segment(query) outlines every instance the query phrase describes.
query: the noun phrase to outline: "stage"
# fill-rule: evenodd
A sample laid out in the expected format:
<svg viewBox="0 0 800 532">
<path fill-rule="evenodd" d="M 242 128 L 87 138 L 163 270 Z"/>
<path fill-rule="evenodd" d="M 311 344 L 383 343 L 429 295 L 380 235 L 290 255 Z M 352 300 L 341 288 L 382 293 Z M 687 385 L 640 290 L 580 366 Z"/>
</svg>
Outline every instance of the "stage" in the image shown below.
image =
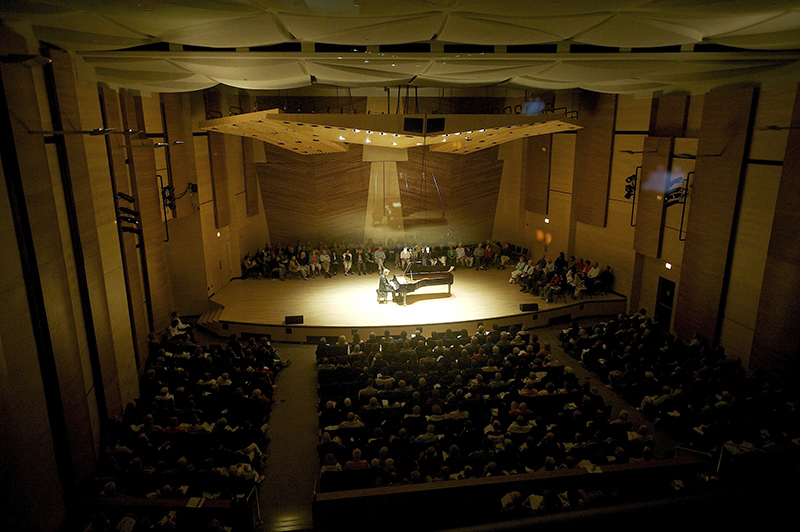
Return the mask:
<svg viewBox="0 0 800 532">
<path fill-rule="evenodd" d="M 581 317 L 614 315 L 626 311 L 626 297 L 613 293 L 574 300 L 570 297 L 549 304 L 537 296 L 519 292 L 520 286 L 507 283 L 511 270 L 480 270 L 458 268 L 453 273 L 454 281 L 449 295 L 446 286 L 424 287 L 408 294 L 406 307 L 391 300 L 378 304 L 376 290 L 380 281 L 377 272 L 371 275 L 338 275 L 331 278 L 288 279 L 284 281 L 269 279 L 235 279 L 210 298 L 211 310 L 199 318 L 198 324 L 214 333 L 224 336 L 247 333 L 269 335 L 274 341 L 315 342 L 320 336 L 337 337 L 343 333 L 349 339 L 356 330 L 365 339 L 371 331 L 381 334 L 387 329 L 394 335 L 406 330 L 410 333 L 421 327 L 426 334 L 447 329 L 475 331 L 481 323 L 488 328 L 493 326 L 522 325 L 529 327 L 544 326 Z M 521 303 L 538 303 L 539 312 L 521 312 Z M 392 269 L 392 275 L 400 275 L 400 270 Z"/>
</svg>

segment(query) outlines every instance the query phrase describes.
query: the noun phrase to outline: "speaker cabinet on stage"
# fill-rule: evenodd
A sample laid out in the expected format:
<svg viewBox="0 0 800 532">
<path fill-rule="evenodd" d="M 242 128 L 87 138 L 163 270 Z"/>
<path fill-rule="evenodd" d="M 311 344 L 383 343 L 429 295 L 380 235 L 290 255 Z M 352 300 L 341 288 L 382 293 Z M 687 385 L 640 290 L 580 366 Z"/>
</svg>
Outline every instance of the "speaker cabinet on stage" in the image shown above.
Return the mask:
<svg viewBox="0 0 800 532">
<path fill-rule="evenodd" d="M 522 303 L 519 307 L 521 312 L 538 312 L 539 308 L 538 303 Z"/>
<path fill-rule="evenodd" d="M 285 325 L 294 325 L 303 324 L 304 319 L 302 315 L 297 315 L 295 316 L 285 316 Z"/>
</svg>

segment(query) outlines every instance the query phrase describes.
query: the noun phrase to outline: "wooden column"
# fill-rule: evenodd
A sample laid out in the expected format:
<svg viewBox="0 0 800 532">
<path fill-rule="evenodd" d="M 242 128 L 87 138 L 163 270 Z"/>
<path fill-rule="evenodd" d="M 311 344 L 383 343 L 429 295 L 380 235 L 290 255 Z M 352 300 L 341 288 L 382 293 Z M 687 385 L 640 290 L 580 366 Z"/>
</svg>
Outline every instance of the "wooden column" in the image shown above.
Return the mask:
<svg viewBox="0 0 800 532">
<path fill-rule="evenodd" d="M 227 227 L 231 222 L 228 175 L 224 134 L 209 132 L 208 137 L 210 172 L 211 179 L 215 220 L 216 229 Z M 219 92 L 210 91 L 205 93 L 206 113 L 210 116 L 222 116 L 222 96 Z"/>
<path fill-rule="evenodd" d="M 258 176 L 257 175 L 254 155 L 255 153 L 256 142 L 254 139 L 242 137 L 243 170 L 246 212 L 247 216 L 250 217 L 257 215 L 259 211 Z M 247 112 L 251 109 L 250 98 L 247 93 L 241 93 L 239 97 L 240 107 Z"/>
<path fill-rule="evenodd" d="M 733 231 L 743 176 L 743 163 L 754 104 L 754 89 L 749 87 L 714 90 L 707 93 L 705 97 L 691 199 L 691 209 L 686 227 L 686 237 L 676 309 L 675 331 L 684 339 L 689 338 L 695 333 L 700 333 L 713 342 L 719 338 L 730 259 L 733 247 Z"/>
<path fill-rule="evenodd" d="M 800 241 L 797 234 L 800 223 L 800 184 L 797 179 L 800 174 L 800 85 L 794 105 L 771 232 L 768 253 L 759 301 L 751 355 L 751 368 L 775 376 L 790 382 L 798 377 L 800 368 L 800 337 L 797 332 L 797 319 L 800 313 Z"/>
<path fill-rule="evenodd" d="M 90 360 L 93 368 L 95 391 L 103 420 L 120 415 L 124 406 L 121 401 L 111 321 L 95 211 L 93 190 L 86 150 L 86 143 L 99 142 L 103 140 L 82 135 L 63 135 L 65 164 L 62 177 L 68 216 L 72 219 L 78 234 L 72 235 L 76 267 L 77 281 L 80 287 L 83 314 Z M 81 123 L 73 64 L 68 54 L 53 50 L 50 54 L 57 100 L 58 116 L 54 117 L 54 122 L 67 130 L 81 129 Z M 113 199 L 109 194 L 104 200 L 111 203 Z"/>
<path fill-rule="evenodd" d="M 189 215 L 193 212 L 191 195 L 188 191 L 189 183 L 197 184 L 194 155 L 194 145 L 192 136 L 191 119 L 188 107 L 188 97 L 179 93 L 161 93 L 161 99 L 164 117 L 165 138 L 172 185 L 175 189 L 176 201 L 175 217 L 180 217 Z"/>
<path fill-rule="evenodd" d="M 44 288 L 49 282 L 41 277 L 55 274 L 48 268 L 40 269 L 32 226 L 47 222 L 36 203 L 28 203 L 24 188 L 41 187 L 50 177 L 44 157 L 44 142 L 42 136 L 29 134 L 25 128 L 41 128 L 34 86 L 32 68 L 18 64 L 0 64 L 0 155 L 2 187 L 0 193 L 0 351 L 0 439 L 3 443 L 0 464 L 5 482 L 0 483 L 0 508 L 7 528 L 15 530 L 56 530 L 63 524 L 68 506 L 76 492 L 75 476 L 54 350 L 56 346 L 52 338 L 46 308 Z M 0 54 L 29 54 L 24 39 L 0 25 Z M 34 183 L 29 183 L 31 164 L 35 165 Z M 38 161 L 27 161 L 33 154 Z M 45 214 L 52 213 L 48 205 Z"/>
<path fill-rule="evenodd" d="M 579 110 L 579 119 L 583 128 L 578 130 L 576 139 L 573 196 L 574 194 L 574 219 L 579 222 L 605 227 L 607 218 L 608 200 L 608 192 L 610 180 L 612 155 L 614 144 L 615 120 L 617 99 L 617 95 L 582 92 Z"/>
<path fill-rule="evenodd" d="M 673 138 L 646 137 L 644 141 L 644 153 L 642 157 L 642 166 L 638 185 L 636 215 L 636 226 L 634 236 L 634 248 L 636 252 L 654 258 L 659 258 L 661 254 L 661 246 L 663 238 L 665 213 L 664 198 L 668 184 L 673 142 Z"/>
<path fill-rule="evenodd" d="M 544 214 L 548 213 L 550 185 L 550 167 L 553 135 L 540 135 L 525 139 L 527 156 L 524 161 L 523 176 L 524 204 L 525 209 L 534 212 Z"/>
<path fill-rule="evenodd" d="M 137 247 L 138 235 L 119 231 L 119 236 L 126 289 L 130 324 L 134 341 L 135 354 L 138 366 L 143 367 L 148 351 L 147 335 L 150 330 L 150 323 L 145 302 L 145 293 Z M 134 193 L 130 183 L 126 161 L 127 157 L 126 143 L 135 142 L 131 139 L 139 135 L 111 135 L 106 137 L 108 148 L 112 187 L 114 194 L 121 192 L 132 197 Z M 118 131 L 122 131 L 126 128 L 121 118 L 120 101 L 115 90 L 100 87 L 99 91 L 103 113 L 104 127 L 113 128 Z M 137 206 L 122 199 L 115 198 L 116 205 L 137 210 Z"/>
<path fill-rule="evenodd" d="M 172 306 L 169 272 L 165 242 L 166 233 L 162 215 L 161 195 L 157 178 L 153 142 L 149 140 L 133 141 L 129 151 L 129 170 L 140 216 L 140 224 L 142 233 L 140 250 L 146 273 L 145 280 L 149 289 L 149 299 L 152 321 L 152 332 L 161 333 L 169 326 Z"/>
</svg>

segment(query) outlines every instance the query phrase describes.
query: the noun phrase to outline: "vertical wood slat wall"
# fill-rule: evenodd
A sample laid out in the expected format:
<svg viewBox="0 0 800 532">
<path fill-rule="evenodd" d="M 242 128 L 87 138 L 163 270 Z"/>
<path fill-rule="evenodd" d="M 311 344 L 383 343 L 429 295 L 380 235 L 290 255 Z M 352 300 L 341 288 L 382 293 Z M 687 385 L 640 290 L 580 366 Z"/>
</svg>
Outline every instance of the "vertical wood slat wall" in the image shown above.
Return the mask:
<svg viewBox="0 0 800 532">
<path fill-rule="evenodd" d="M 798 90 L 793 109 L 775 210 L 764 274 L 759 301 L 751 357 L 751 368 L 773 374 L 796 375 L 800 364 L 800 342 L 798 338 L 796 321 L 800 311 L 800 242 L 797 233 L 800 222 L 800 184 L 797 178 L 800 173 L 800 84 Z"/>
<path fill-rule="evenodd" d="M 712 340 L 717 340 L 721 323 L 725 288 L 732 244 L 732 233 L 738 205 L 746 145 L 754 102 L 755 90 L 751 87 L 714 90 L 705 95 L 693 186 L 691 193 L 692 209 L 686 225 L 686 238 L 675 315 L 675 331 L 685 339 L 697 332 Z"/>
<path fill-rule="evenodd" d="M 574 205 L 574 219 L 579 222 L 604 227 L 607 221 L 608 193 L 612 156 L 614 145 L 615 120 L 617 99 L 616 95 L 583 92 L 579 110 L 579 118 L 583 128 L 577 131 L 575 155 L 573 197 Z"/>
<path fill-rule="evenodd" d="M 270 242 L 274 245 L 279 243 L 283 245 L 293 244 L 299 239 L 317 241 L 317 216 L 315 195 L 314 158 L 295 154 L 269 144 L 263 143 L 267 162 L 256 165 L 263 206 L 270 233 Z"/>
</svg>

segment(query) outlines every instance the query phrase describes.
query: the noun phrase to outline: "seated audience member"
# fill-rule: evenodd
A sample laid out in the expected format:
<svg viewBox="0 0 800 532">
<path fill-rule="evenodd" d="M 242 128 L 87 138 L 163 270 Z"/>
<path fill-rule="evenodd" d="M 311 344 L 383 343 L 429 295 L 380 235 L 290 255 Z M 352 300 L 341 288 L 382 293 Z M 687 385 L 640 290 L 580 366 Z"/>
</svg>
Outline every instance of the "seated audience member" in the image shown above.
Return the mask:
<svg viewBox="0 0 800 532">
<path fill-rule="evenodd" d="M 293 255 L 289 261 L 288 268 L 289 272 L 294 273 L 300 273 L 304 280 L 308 280 L 308 276 L 307 269 L 301 266 L 299 262 L 297 257 Z"/>
</svg>

